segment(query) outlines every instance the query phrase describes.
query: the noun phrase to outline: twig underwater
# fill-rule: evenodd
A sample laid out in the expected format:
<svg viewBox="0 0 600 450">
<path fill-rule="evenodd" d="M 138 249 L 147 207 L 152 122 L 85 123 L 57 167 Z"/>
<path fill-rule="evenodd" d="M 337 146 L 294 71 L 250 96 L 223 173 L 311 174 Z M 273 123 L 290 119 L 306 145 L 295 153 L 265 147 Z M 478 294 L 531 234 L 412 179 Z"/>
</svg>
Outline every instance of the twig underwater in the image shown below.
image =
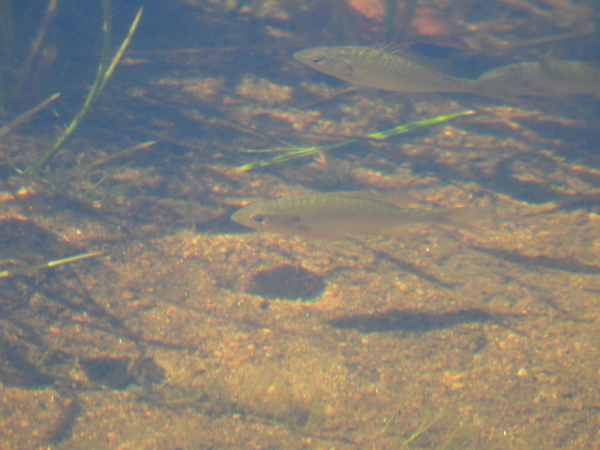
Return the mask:
<svg viewBox="0 0 600 450">
<path fill-rule="evenodd" d="M 416 121 L 367 135 L 363 138 L 353 138 L 332 144 L 302 148 L 245 150 L 249 153 L 285 152 L 284 153 L 273 157 L 256 161 L 237 167 L 236 171 L 241 172 L 248 171 L 256 168 L 285 162 L 306 156 L 318 154 L 358 142 L 363 139 L 373 139 L 382 140 L 392 136 L 409 132 L 418 129 L 446 122 L 459 117 L 475 114 L 474 109 L 461 112 L 440 116 L 434 118 Z"/>
</svg>

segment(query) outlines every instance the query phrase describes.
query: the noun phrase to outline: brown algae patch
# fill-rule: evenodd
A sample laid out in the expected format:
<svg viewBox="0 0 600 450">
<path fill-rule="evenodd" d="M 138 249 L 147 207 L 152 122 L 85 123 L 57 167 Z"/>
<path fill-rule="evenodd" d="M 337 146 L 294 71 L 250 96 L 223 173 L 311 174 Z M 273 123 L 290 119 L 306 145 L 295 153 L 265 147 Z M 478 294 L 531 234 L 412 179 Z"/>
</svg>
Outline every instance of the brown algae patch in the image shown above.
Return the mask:
<svg viewBox="0 0 600 450">
<path fill-rule="evenodd" d="M 214 96 L 222 91 L 224 80 L 223 78 L 201 77 L 189 79 L 167 77 L 154 82 L 155 85 L 160 86 L 171 86 L 180 87 L 182 91 L 195 97 L 201 100 L 205 100 Z"/>
<path fill-rule="evenodd" d="M 268 105 L 280 104 L 291 100 L 292 88 L 288 86 L 283 86 L 272 83 L 267 80 L 258 78 L 254 76 L 248 76 L 243 79 L 240 85 L 236 87 L 236 93 L 242 97 Z"/>
</svg>

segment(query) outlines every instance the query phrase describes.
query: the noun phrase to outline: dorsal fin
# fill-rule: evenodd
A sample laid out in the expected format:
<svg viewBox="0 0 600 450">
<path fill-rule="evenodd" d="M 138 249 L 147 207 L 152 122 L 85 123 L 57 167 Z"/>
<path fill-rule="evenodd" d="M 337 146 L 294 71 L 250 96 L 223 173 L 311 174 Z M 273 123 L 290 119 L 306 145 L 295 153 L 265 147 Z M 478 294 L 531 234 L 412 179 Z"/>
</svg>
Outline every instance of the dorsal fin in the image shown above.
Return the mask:
<svg viewBox="0 0 600 450">
<path fill-rule="evenodd" d="M 398 44 L 386 43 L 378 43 L 367 48 L 384 53 L 398 58 L 419 65 L 436 72 L 444 72 L 440 66 L 439 62 L 418 54 Z"/>
<path fill-rule="evenodd" d="M 392 43 L 385 42 L 381 42 L 376 44 L 371 45 L 370 48 L 382 51 L 391 54 L 398 54 L 398 53 L 402 54 L 407 52 L 412 53 L 407 49 L 401 45 Z"/>
<path fill-rule="evenodd" d="M 415 199 L 409 194 L 395 191 L 393 192 L 382 193 L 373 191 L 341 191 L 339 192 L 332 192 L 325 195 L 350 197 L 376 201 L 388 204 L 391 206 L 400 207 L 405 207 Z"/>
<path fill-rule="evenodd" d="M 383 43 L 374 44 L 368 48 L 401 58 L 405 60 L 409 60 L 416 63 L 430 65 L 431 63 L 428 59 L 413 52 L 402 46 L 398 44 L 388 43 L 383 42 Z"/>
</svg>

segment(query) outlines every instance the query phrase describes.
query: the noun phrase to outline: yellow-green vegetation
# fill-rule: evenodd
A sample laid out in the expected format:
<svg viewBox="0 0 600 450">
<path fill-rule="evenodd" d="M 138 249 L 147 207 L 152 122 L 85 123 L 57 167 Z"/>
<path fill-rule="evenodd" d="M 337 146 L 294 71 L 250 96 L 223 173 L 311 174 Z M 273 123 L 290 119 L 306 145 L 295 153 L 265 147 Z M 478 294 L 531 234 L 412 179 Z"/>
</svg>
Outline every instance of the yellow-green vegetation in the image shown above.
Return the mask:
<svg viewBox="0 0 600 450">
<path fill-rule="evenodd" d="M 462 450 L 482 448 L 479 428 L 467 419 L 459 419 L 451 418 L 449 414 L 444 412 L 436 414 L 426 411 L 416 428 L 411 432 L 407 432 L 397 419 L 401 408 L 398 408 L 386 422 L 385 426 L 381 429 L 380 436 L 387 444 L 381 448 L 391 448 L 403 450 L 413 450 L 423 448 L 434 450 Z M 496 442 L 493 446 L 484 448 L 497 449 L 502 442 Z"/>
<path fill-rule="evenodd" d="M 105 253 L 102 251 L 97 251 L 84 254 L 78 255 L 44 263 L 43 264 L 19 267 L 2 271 L 0 271 L 0 278 L 2 278 L 16 275 L 33 273 L 43 269 L 48 268 L 54 267 L 60 265 L 69 263 L 99 255 Z"/>
<path fill-rule="evenodd" d="M 413 448 L 428 448 L 440 450 L 447 450 L 457 448 L 465 449 L 470 442 L 470 437 L 465 440 L 460 440 L 459 447 L 454 446 L 453 441 L 455 436 L 463 424 L 459 424 L 448 436 L 443 436 L 440 441 L 440 431 L 434 428 L 443 417 L 443 413 L 431 418 L 429 412 L 427 412 L 415 430 L 407 437 L 393 436 L 391 440 L 393 447 L 406 450 Z M 399 410 L 396 410 L 388 420 L 380 432 L 382 436 L 393 433 L 392 429 L 397 429 L 398 425 L 394 423 Z M 438 441 L 439 445 L 434 442 Z"/>
<path fill-rule="evenodd" d="M 25 122 L 33 115 L 50 104 L 52 102 L 57 99 L 60 95 L 58 92 L 36 106 L 27 111 L 13 119 L 8 123 L 2 127 L 0 127 L 0 143 L 2 139 L 16 128 Z"/>
<path fill-rule="evenodd" d="M 131 26 L 128 34 L 118 51 L 109 64 L 110 50 L 111 24 L 111 14 L 110 10 L 111 6 L 109 0 L 102 0 L 104 18 L 103 25 L 103 41 L 102 52 L 97 72 L 96 78 L 83 106 L 62 135 L 58 139 L 52 148 L 47 151 L 41 158 L 35 162 L 34 169 L 42 168 L 60 149 L 65 140 L 73 133 L 92 106 L 110 77 L 130 42 L 140 20 L 143 9 L 140 8 Z"/>
<path fill-rule="evenodd" d="M 269 149 L 247 150 L 248 153 L 281 153 L 276 156 L 260 160 L 237 167 L 236 171 L 247 171 L 256 168 L 285 162 L 302 157 L 318 155 L 322 157 L 325 152 L 343 147 L 360 141 L 364 139 L 371 139 L 382 140 L 392 136 L 405 133 L 422 128 L 446 122 L 456 118 L 468 115 L 475 114 L 475 111 L 468 110 L 462 112 L 444 115 L 429 119 L 421 120 L 409 123 L 367 135 L 365 138 L 354 138 L 343 140 L 339 142 L 327 145 L 299 148 Z"/>
<path fill-rule="evenodd" d="M 62 148 L 66 140 L 71 136 L 94 105 L 99 95 L 114 71 L 130 42 L 141 18 L 142 8 L 137 13 L 126 37 L 115 55 L 111 59 L 111 37 L 112 21 L 110 0 L 101 0 L 103 14 L 102 25 L 102 49 L 95 79 L 83 105 L 73 119 L 50 148 L 36 156 L 19 154 L 4 161 L 17 173 L 24 174 L 45 185 L 46 189 L 54 189 L 72 198 L 81 198 L 88 194 L 106 179 L 115 175 L 119 169 L 103 174 L 98 181 L 92 183 L 83 181 L 90 176 L 90 171 L 107 162 L 107 157 L 85 167 L 78 167 L 73 170 L 57 167 L 47 170 L 41 171 Z M 15 43 L 15 25 L 9 0 L 0 0 L 0 40 L 2 44 L 0 51 L 0 93 L 0 111 L 5 117 L 10 115 L 12 105 L 17 103 L 19 93 L 27 87 L 23 84 L 28 82 L 26 77 L 40 53 L 45 39 L 48 27 L 54 16 L 56 8 L 56 0 L 50 0 L 37 36 L 30 48 L 27 55 L 16 60 L 23 60 L 22 67 L 18 68 L 13 67 L 14 54 L 17 50 Z M 10 120 L 0 128 L 0 142 L 32 116 L 58 98 L 60 94 L 56 93 L 47 99 Z M 131 149 L 125 150 L 110 158 L 111 160 L 141 148 L 145 148 L 153 143 L 146 143 Z M 25 75 L 19 79 L 13 79 L 11 75 L 14 71 Z M 11 95 L 6 94 L 10 89 Z"/>
</svg>

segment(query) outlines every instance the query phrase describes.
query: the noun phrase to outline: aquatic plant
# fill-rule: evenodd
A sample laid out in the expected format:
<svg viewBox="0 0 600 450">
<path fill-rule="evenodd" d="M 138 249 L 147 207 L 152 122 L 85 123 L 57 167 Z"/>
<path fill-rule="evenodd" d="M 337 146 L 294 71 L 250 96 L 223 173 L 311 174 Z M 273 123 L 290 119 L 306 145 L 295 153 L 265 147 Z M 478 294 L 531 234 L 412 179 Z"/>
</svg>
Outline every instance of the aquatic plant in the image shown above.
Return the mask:
<svg viewBox="0 0 600 450">
<path fill-rule="evenodd" d="M 32 42 L 26 55 L 17 55 L 19 42 L 18 35 L 23 28 L 23 24 L 16 24 L 13 15 L 12 6 L 10 0 L 0 0 L 0 111 L 4 114 L 16 103 L 24 87 L 29 82 L 32 75 L 32 69 L 42 50 L 42 45 L 45 39 L 48 27 L 54 16 L 58 0 L 49 0 L 47 8 L 42 18 L 36 37 Z M 23 62 L 18 68 L 19 61 Z M 50 62 L 46 60 L 44 64 Z M 38 63 L 42 62 L 43 58 Z"/>
<path fill-rule="evenodd" d="M 60 149 L 65 140 L 73 133 L 92 106 L 110 77 L 130 42 L 140 20 L 144 8 L 140 8 L 130 28 L 127 36 L 109 65 L 111 29 L 111 23 L 110 0 L 102 0 L 103 14 L 103 42 L 101 56 L 95 80 L 83 106 L 61 136 L 57 140 L 52 148 L 47 151 L 43 156 L 36 161 L 33 167 L 35 169 L 43 167 Z"/>
<path fill-rule="evenodd" d="M 36 106 L 18 116 L 2 127 L 0 127 L 0 141 L 11 132 L 16 128 L 25 122 L 33 115 L 50 104 L 60 96 L 60 93 L 56 93 Z"/>
<path fill-rule="evenodd" d="M 58 137 L 53 145 L 38 157 L 26 157 L 23 153 L 5 161 L 18 173 L 23 174 L 29 172 L 28 176 L 70 196 L 65 188 L 68 179 L 81 179 L 82 175 L 82 168 L 69 175 L 59 167 L 50 171 L 40 172 L 61 149 L 66 140 L 71 136 L 91 109 L 112 74 L 128 46 L 140 20 L 143 9 L 139 9 L 129 29 L 128 34 L 111 60 L 111 37 L 112 21 L 110 0 L 100 0 L 102 7 L 102 47 L 95 79 L 83 105 L 69 124 Z M 0 109 L 5 115 L 9 113 L 12 106 L 16 105 L 27 83 L 40 82 L 40 80 L 29 80 L 28 75 L 33 71 L 36 61 L 40 58 L 48 28 L 55 14 L 57 0 L 49 0 L 47 9 L 41 21 L 37 35 L 30 47 L 26 56 L 17 59 L 13 54 L 17 51 L 14 20 L 9 0 L 0 0 L 0 36 L 2 43 L 0 50 L 0 90 Z M 0 142 L 32 116 L 58 98 L 61 94 L 57 93 L 14 118 L 0 128 Z M 110 158 L 105 158 L 87 167 L 83 171 L 89 171 L 108 161 L 153 144 L 146 143 L 138 148 L 128 149 Z M 84 197 L 107 177 L 105 177 L 91 187 L 85 187 Z M 24 60 L 19 68 L 15 68 L 13 60 Z M 11 73 L 20 73 L 20 77 L 13 77 Z M 10 89 L 11 95 L 5 93 Z M 46 65 L 50 65 L 46 60 Z"/>
<path fill-rule="evenodd" d="M 429 448 L 433 450 L 465 450 L 471 448 L 480 448 L 479 435 L 479 428 L 466 420 L 450 421 L 450 423 L 442 424 L 442 419 L 448 414 L 442 413 L 430 418 L 430 412 L 426 411 L 423 417 L 416 428 L 407 436 L 392 436 L 390 440 L 391 448 L 395 448 L 403 450 L 409 450 L 417 448 Z M 399 426 L 396 422 L 397 416 L 401 408 L 398 408 L 390 417 L 380 432 L 381 438 L 398 431 Z M 495 445 L 485 448 L 495 449 L 499 447 L 502 442 L 495 442 Z"/>
<path fill-rule="evenodd" d="M 237 167 L 236 170 L 241 172 L 251 170 L 255 168 L 286 162 L 295 159 L 307 156 L 316 155 L 321 155 L 325 152 L 343 147 L 360 141 L 363 139 L 373 139 L 382 140 L 392 136 L 409 132 L 418 129 L 446 122 L 456 118 L 476 113 L 472 110 L 462 111 L 462 112 L 444 115 L 429 119 L 412 122 L 374 133 L 368 135 L 363 138 L 353 138 L 327 145 L 302 148 L 276 149 L 245 150 L 248 153 L 267 153 L 280 152 L 281 154 Z"/>
<path fill-rule="evenodd" d="M 30 83 L 33 76 L 33 64 L 51 66 L 56 54 L 40 56 L 49 25 L 53 19 L 56 10 L 57 0 L 49 0 L 47 8 L 44 14 L 36 36 L 29 48 L 29 52 L 21 58 L 17 58 L 17 32 L 25 27 L 21 24 L 15 25 L 10 0 L 0 0 L 0 116 L 6 116 L 14 106 L 18 103 L 24 87 Z M 55 94 L 48 99 L 18 116 L 0 129 L 0 141 L 10 132 L 58 97 L 59 94 Z M 22 59 L 21 67 L 17 67 L 17 63 Z"/>
<path fill-rule="evenodd" d="M 19 267 L 2 271 L 0 271 L 0 278 L 8 277 L 16 275 L 27 274 L 31 273 L 36 272 L 45 268 L 49 268 L 64 264 L 70 263 L 76 261 L 93 257 L 105 253 L 104 251 L 95 251 L 97 252 L 92 252 L 78 255 L 57 260 L 46 262 L 42 264 L 36 265 L 31 265 Z"/>
</svg>

